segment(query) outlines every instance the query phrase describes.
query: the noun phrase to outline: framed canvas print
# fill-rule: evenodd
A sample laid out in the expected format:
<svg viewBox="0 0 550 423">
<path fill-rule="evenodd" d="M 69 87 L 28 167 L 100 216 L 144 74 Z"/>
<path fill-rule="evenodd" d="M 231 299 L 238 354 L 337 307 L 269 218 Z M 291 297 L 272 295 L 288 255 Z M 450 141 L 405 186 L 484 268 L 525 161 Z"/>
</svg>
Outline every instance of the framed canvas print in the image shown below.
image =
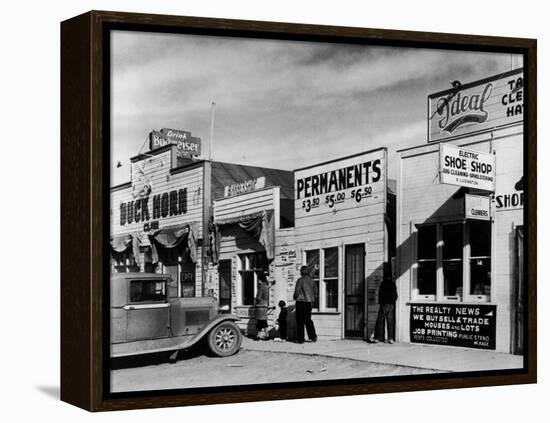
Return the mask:
<svg viewBox="0 0 550 423">
<path fill-rule="evenodd" d="M 530 383 L 536 382 L 536 40 L 526 39 L 93 11 L 61 23 L 61 152 L 62 174 L 61 399 L 91 411 Z"/>
</svg>

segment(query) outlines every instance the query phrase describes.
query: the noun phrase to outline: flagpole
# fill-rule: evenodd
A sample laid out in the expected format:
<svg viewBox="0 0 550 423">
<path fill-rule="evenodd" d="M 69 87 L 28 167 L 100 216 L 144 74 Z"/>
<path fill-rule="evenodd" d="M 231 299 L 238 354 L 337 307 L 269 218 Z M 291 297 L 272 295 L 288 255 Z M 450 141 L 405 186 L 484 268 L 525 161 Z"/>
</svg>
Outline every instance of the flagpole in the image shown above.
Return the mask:
<svg viewBox="0 0 550 423">
<path fill-rule="evenodd" d="M 209 160 L 212 161 L 213 157 L 213 148 L 214 128 L 214 123 L 215 109 L 216 103 L 212 101 L 211 106 L 210 129 L 209 151 Z"/>
</svg>

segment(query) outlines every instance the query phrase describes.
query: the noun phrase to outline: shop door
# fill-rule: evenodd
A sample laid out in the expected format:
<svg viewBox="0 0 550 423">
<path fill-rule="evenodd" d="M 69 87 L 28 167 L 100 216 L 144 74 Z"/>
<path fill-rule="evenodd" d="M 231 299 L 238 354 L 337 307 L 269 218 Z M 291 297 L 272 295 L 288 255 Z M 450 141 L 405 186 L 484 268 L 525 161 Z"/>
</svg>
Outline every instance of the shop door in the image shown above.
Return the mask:
<svg viewBox="0 0 550 423">
<path fill-rule="evenodd" d="M 179 266 L 177 262 L 175 263 L 165 264 L 163 273 L 171 276 L 171 280 L 168 287 L 168 298 L 174 298 L 180 296 L 178 292 L 179 276 Z"/>
<path fill-rule="evenodd" d="M 524 265 L 524 253 L 523 248 L 524 242 L 523 226 L 516 227 L 516 258 L 517 262 L 515 279 L 514 296 L 515 307 L 514 326 L 514 337 L 513 354 L 523 354 L 524 328 Z"/>
<path fill-rule="evenodd" d="M 219 275 L 219 298 L 220 306 L 229 305 L 227 306 L 231 307 L 231 260 L 220 260 L 218 269 Z"/>
<path fill-rule="evenodd" d="M 365 310 L 365 287 L 365 273 L 364 269 L 365 261 L 365 249 L 364 244 L 357 244 L 355 245 L 349 245 L 345 247 L 345 304 L 344 319 L 345 321 L 344 334 L 346 338 L 363 338 L 364 334 Z"/>
</svg>

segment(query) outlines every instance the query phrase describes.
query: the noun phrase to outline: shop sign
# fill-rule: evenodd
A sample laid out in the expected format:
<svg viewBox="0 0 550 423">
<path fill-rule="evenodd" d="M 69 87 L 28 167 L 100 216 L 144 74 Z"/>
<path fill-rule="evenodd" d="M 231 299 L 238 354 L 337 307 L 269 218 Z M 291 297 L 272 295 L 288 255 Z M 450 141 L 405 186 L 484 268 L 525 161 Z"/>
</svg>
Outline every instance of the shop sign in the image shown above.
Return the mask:
<svg viewBox="0 0 550 423">
<path fill-rule="evenodd" d="M 465 218 L 468 219 L 482 220 L 489 221 L 490 219 L 490 197 L 477 195 L 465 194 Z"/>
<path fill-rule="evenodd" d="M 321 212 L 334 209 L 337 205 L 359 206 L 364 205 L 381 191 L 381 186 L 375 186 L 383 184 L 383 162 L 380 158 L 368 160 L 364 160 L 365 156 L 361 156 L 357 161 L 346 166 L 337 163 L 333 166 L 323 166 L 305 174 L 301 171 L 302 175 L 296 174 L 295 181 L 295 194 L 298 207 L 308 214 L 315 211 Z"/>
<path fill-rule="evenodd" d="M 487 130 L 491 130 L 497 127 L 523 121 L 523 72 L 521 68 L 509 72 L 469 84 L 461 85 L 459 81 L 453 82 L 454 88 L 433 94 L 428 96 L 428 117 L 429 121 L 428 136 L 428 143 L 441 141 L 446 138 Z"/>
<path fill-rule="evenodd" d="M 484 349 L 496 349 L 496 306 L 483 304 L 477 305 L 469 304 L 411 304 L 410 325 L 410 342 L 466 347 Z"/>
<path fill-rule="evenodd" d="M 224 187 L 224 197 L 231 197 L 233 196 L 251 192 L 261 189 L 265 188 L 265 177 L 259 177 L 242 182 L 229 185 Z"/>
<path fill-rule="evenodd" d="M 120 226 L 128 224 L 151 221 L 151 219 L 155 220 L 172 216 L 178 216 L 187 213 L 188 200 L 187 197 L 187 188 L 183 188 L 159 194 L 152 195 L 125 202 L 120 203 L 119 209 L 120 213 Z M 149 230 L 156 226 L 158 227 L 158 222 L 154 225 L 147 226 L 145 230 Z"/>
<path fill-rule="evenodd" d="M 439 168 L 440 182 L 442 183 L 467 187 L 494 192 L 495 188 L 495 155 L 467 149 L 448 144 L 441 143 L 439 151 L 439 159 L 440 163 Z"/>
<path fill-rule="evenodd" d="M 154 150 L 169 145 L 175 145 L 178 151 L 179 152 L 191 155 L 201 155 L 201 142 L 200 138 L 191 136 L 191 132 L 164 128 L 160 131 L 151 131 L 149 135 L 150 143 L 150 150 Z"/>
<path fill-rule="evenodd" d="M 503 191 L 497 190 L 496 194 L 494 198 L 494 203 L 496 211 L 523 209 L 524 203 L 524 176 L 518 177 L 515 178 L 506 177 L 502 184 L 505 188 Z"/>
</svg>

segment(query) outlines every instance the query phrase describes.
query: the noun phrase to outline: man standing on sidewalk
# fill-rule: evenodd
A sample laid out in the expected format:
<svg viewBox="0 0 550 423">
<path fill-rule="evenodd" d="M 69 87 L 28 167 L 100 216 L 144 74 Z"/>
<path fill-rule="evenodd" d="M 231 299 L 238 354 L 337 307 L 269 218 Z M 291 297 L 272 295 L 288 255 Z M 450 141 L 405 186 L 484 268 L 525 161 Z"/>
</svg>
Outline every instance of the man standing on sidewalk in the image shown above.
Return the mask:
<svg viewBox="0 0 550 423">
<path fill-rule="evenodd" d="M 297 281 L 293 297 L 296 302 L 296 313 L 297 333 L 298 343 L 304 343 L 305 339 L 304 334 L 304 325 L 307 331 L 308 337 L 312 342 L 317 342 L 317 337 L 313 321 L 311 319 L 311 313 L 314 300 L 314 282 L 308 273 L 307 266 L 302 266 L 300 270 L 301 277 Z"/>
<path fill-rule="evenodd" d="M 386 341 L 391 344 L 395 341 L 395 328 L 394 324 L 395 320 L 395 303 L 398 297 L 396 286 L 392 279 L 391 268 L 384 263 L 384 269 L 383 280 L 379 288 L 378 297 L 379 309 L 374 336 L 370 338 L 371 342 L 385 341 L 385 326 L 387 326 L 387 337 Z"/>
</svg>

